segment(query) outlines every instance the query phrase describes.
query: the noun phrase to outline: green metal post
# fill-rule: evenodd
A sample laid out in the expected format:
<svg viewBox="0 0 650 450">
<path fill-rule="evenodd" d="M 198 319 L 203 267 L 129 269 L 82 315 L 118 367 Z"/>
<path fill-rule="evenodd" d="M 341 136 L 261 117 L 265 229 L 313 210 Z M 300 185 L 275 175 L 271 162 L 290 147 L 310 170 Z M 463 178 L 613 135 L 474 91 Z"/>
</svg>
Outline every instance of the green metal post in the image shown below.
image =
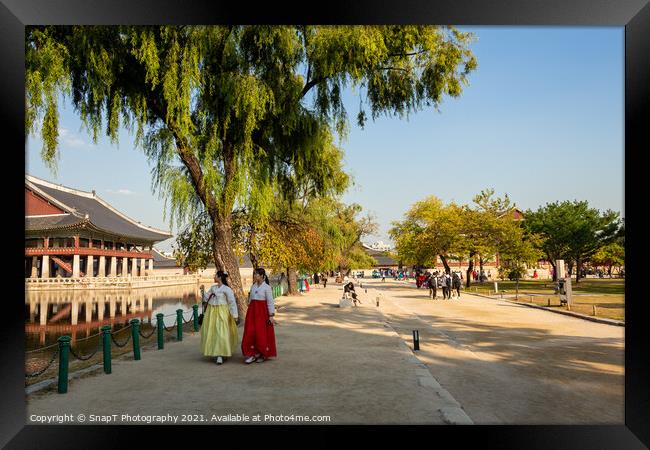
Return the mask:
<svg viewBox="0 0 650 450">
<path fill-rule="evenodd" d="M 194 331 L 199 331 L 199 327 L 198 318 L 199 317 L 198 310 L 199 306 L 200 305 L 196 304 L 192 306 L 193 308 L 193 317 Z"/>
<path fill-rule="evenodd" d="M 133 319 L 130 321 L 132 333 L 133 348 L 134 356 L 134 360 L 141 360 L 139 341 L 139 331 L 138 333 L 139 325 L 139 319 Z"/>
<path fill-rule="evenodd" d="M 159 312 L 156 316 L 157 320 L 157 329 L 158 345 L 158 349 L 160 350 L 164 349 L 164 314 Z"/>
<path fill-rule="evenodd" d="M 111 339 L 110 335 L 111 329 L 111 325 L 106 325 L 101 327 L 103 343 L 103 360 L 104 372 L 109 375 L 112 371 L 111 352 L 111 345 L 110 343 Z"/>
<path fill-rule="evenodd" d="M 183 320 L 183 310 L 181 309 L 177 309 L 177 339 L 178 341 L 182 341 Z"/>
<path fill-rule="evenodd" d="M 59 365 L 58 388 L 58 393 L 67 393 L 68 385 L 68 371 L 69 355 L 71 336 L 62 336 L 58 338 L 59 350 Z"/>
</svg>

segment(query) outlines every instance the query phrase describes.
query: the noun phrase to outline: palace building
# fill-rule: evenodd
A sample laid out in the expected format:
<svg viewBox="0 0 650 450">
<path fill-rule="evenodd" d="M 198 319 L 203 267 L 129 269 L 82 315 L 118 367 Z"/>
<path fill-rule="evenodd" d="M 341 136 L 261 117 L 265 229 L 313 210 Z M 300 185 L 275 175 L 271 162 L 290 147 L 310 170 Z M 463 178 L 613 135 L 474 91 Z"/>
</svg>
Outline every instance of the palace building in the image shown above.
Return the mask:
<svg viewBox="0 0 650 450">
<path fill-rule="evenodd" d="M 26 174 L 25 181 L 25 278 L 63 278 L 146 276 L 153 273 L 154 260 L 153 249 L 154 243 L 173 237 L 169 232 L 146 226 L 120 212 L 92 192 L 81 191 L 49 182 Z"/>
</svg>

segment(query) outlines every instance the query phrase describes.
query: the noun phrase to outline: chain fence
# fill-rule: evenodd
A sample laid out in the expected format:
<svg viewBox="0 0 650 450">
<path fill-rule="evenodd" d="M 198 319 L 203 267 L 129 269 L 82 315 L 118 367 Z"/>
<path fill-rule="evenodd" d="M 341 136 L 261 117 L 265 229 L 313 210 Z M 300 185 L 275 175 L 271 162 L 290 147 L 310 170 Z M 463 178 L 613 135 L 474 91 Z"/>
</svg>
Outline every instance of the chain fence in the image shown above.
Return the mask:
<svg viewBox="0 0 650 450">
<path fill-rule="evenodd" d="M 39 376 L 46 372 L 52 365 L 54 361 L 57 357 L 59 352 L 58 347 L 57 349 L 53 354 L 50 360 L 49 361 L 42 370 L 39 370 L 35 372 L 25 374 L 26 378 L 34 378 Z"/>
</svg>

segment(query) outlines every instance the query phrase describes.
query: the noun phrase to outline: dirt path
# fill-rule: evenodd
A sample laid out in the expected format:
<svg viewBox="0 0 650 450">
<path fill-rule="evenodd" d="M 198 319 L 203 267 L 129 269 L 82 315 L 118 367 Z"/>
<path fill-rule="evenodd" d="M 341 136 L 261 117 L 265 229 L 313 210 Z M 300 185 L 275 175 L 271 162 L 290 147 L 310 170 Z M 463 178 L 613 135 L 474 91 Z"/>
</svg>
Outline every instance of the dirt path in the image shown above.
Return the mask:
<svg viewBox="0 0 650 450">
<path fill-rule="evenodd" d="M 421 350 L 416 354 L 442 386 L 448 390 L 477 424 L 622 424 L 624 420 L 624 327 L 601 324 L 462 293 L 461 300 L 428 300 L 427 291 L 414 288 L 414 283 L 368 280 L 364 284 L 373 299 L 379 291 L 385 296 L 379 308 L 391 325 L 405 341 L 411 343 L 413 329 L 419 329 Z"/>
</svg>

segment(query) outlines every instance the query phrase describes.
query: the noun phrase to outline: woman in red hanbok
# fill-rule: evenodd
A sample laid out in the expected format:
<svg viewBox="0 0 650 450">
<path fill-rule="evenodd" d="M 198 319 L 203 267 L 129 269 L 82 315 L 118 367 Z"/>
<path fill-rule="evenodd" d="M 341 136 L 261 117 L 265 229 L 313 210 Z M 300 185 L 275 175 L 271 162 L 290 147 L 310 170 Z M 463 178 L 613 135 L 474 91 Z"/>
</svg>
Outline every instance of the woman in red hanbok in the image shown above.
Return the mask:
<svg viewBox="0 0 650 450">
<path fill-rule="evenodd" d="M 260 363 L 269 358 L 276 357 L 277 355 L 274 330 L 274 323 L 273 318 L 275 314 L 274 300 L 271 287 L 268 283 L 268 278 L 263 268 L 259 268 L 254 271 L 254 281 L 250 291 L 242 341 L 242 353 L 246 357 L 245 362 L 247 364 L 254 362 Z"/>
</svg>

